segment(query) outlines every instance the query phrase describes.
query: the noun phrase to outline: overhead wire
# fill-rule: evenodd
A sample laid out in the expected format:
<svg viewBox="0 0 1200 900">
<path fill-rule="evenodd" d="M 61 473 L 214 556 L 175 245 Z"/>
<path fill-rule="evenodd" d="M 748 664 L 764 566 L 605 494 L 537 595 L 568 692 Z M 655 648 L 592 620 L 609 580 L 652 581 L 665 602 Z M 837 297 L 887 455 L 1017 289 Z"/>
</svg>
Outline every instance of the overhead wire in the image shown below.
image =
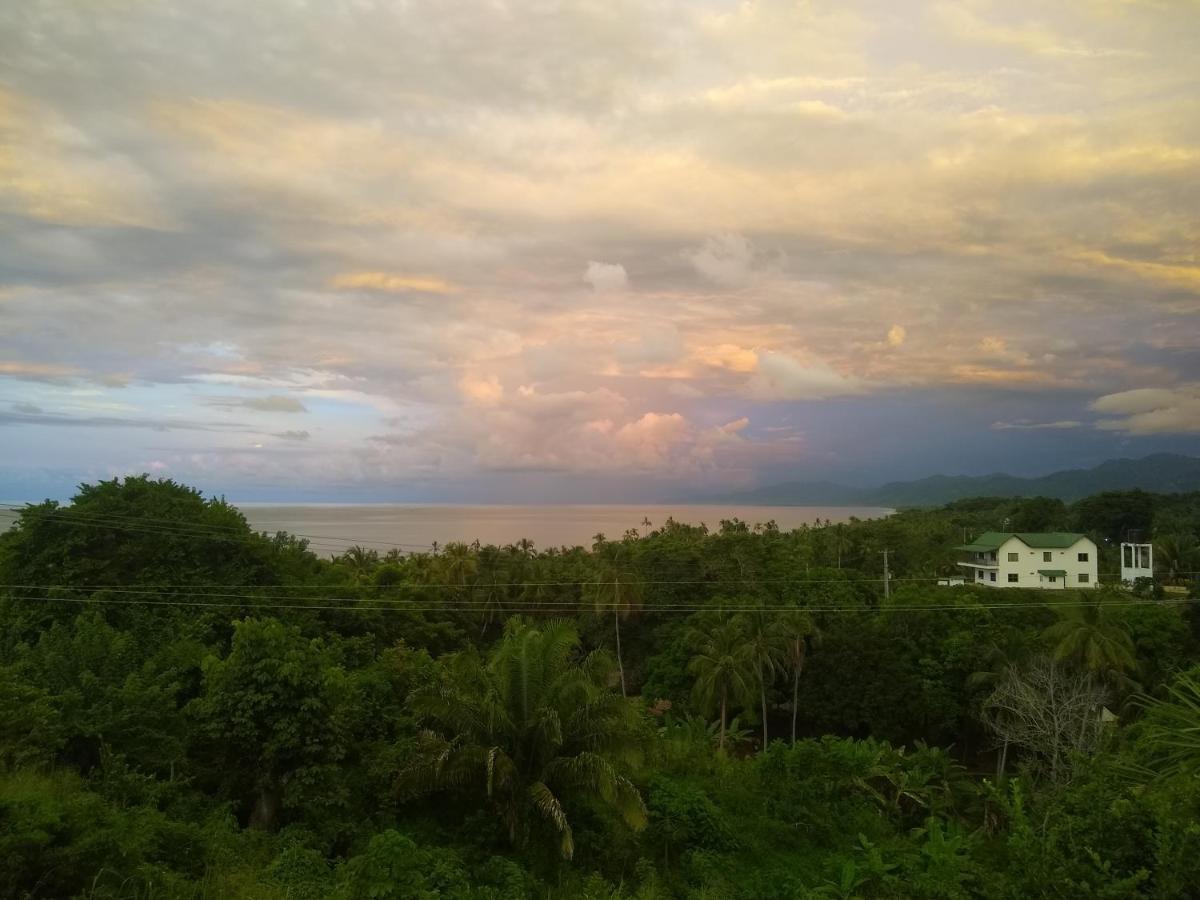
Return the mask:
<svg viewBox="0 0 1200 900">
<path fill-rule="evenodd" d="M 1185 605 L 1200 603 L 1200 598 L 1165 598 L 1161 599 L 1042 601 L 984 604 L 922 604 L 874 607 L 785 605 L 697 605 L 648 608 L 647 612 L 669 612 L 691 614 L 697 612 L 751 612 L 786 613 L 806 612 L 840 614 L 856 614 L 909 612 L 977 611 L 1040 608 L 1077 608 L 1082 606 L 1117 607 L 1170 605 Z M 361 612 L 485 612 L 490 608 L 502 608 L 507 613 L 520 612 L 536 613 L 546 611 L 537 604 L 499 604 L 460 606 L 445 603 L 432 606 L 407 604 L 401 605 L 334 605 L 329 602 L 340 598 L 314 598 L 325 600 L 326 604 L 296 604 L 227 602 L 79 597 L 10 595 L 11 599 L 30 601 L 50 601 L 80 604 L 111 605 L 132 605 L 199 608 L 207 607 L 224 609 L 251 606 L 255 608 Z M 615 604 L 595 604 L 601 610 Z"/>
</svg>

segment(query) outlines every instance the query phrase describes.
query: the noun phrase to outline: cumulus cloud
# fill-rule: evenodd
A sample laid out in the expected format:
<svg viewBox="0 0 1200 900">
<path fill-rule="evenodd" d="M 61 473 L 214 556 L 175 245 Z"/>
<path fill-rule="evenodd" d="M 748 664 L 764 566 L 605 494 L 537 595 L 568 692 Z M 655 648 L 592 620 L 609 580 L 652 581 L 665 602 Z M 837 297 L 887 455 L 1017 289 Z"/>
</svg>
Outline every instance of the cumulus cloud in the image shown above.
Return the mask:
<svg viewBox="0 0 1200 900">
<path fill-rule="evenodd" d="M 616 349 L 616 357 L 622 363 L 633 366 L 650 366 L 670 363 L 678 359 L 683 351 L 683 343 L 678 329 L 670 325 L 656 325 L 646 328 L 636 340 L 619 343 Z"/>
<path fill-rule="evenodd" d="M 759 355 L 755 350 L 735 344 L 725 343 L 714 346 L 706 346 L 697 348 L 695 355 L 698 360 L 706 365 L 736 372 L 752 372 L 759 366 Z"/>
<path fill-rule="evenodd" d="M 843 375 L 834 369 L 827 363 L 815 357 L 801 358 L 777 351 L 766 351 L 758 354 L 758 366 L 748 383 L 748 390 L 751 396 L 761 400 L 818 400 L 858 393 L 865 388 L 857 379 Z"/>
<path fill-rule="evenodd" d="M 1100 397 L 1091 404 L 1092 410 L 1110 417 L 1097 420 L 1096 428 L 1136 435 L 1200 433 L 1200 384 L 1188 384 L 1172 388 L 1144 388 L 1118 392 Z"/>
<path fill-rule="evenodd" d="M 708 238 L 701 248 L 684 253 L 696 271 L 707 279 L 720 285 L 732 287 L 743 285 L 750 280 L 757 253 L 751 242 L 743 235 L 725 233 Z"/>
<path fill-rule="evenodd" d="M 483 377 L 465 376 L 459 381 L 459 387 L 464 396 L 477 403 L 486 405 L 498 402 L 504 396 L 504 388 L 496 375 L 492 374 Z"/>
<path fill-rule="evenodd" d="M 81 413 L 71 422 L 134 422 L 111 439 L 112 466 L 155 458 L 181 407 L 204 429 L 236 412 L 306 413 L 307 441 L 273 423 L 262 448 L 224 446 L 214 430 L 189 464 L 182 434 L 171 471 L 270 478 L 449 478 L 506 467 L 598 472 L 621 461 L 666 472 L 793 464 L 801 444 L 769 430 L 766 404 L 825 399 L 884 391 L 901 403 L 935 392 L 1007 398 L 975 427 L 1003 419 L 1015 445 L 1024 429 L 1067 427 L 1044 399 L 1057 388 L 1110 398 L 1135 385 L 1194 381 L 1189 349 L 1200 345 L 1195 213 L 1200 172 L 1191 9 L 1184 4 L 975 4 L 965 15 L 915 0 L 889 19 L 837 3 L 749 3 L 709 9 L 675 0 L 523 8 L 519 29 L 505 4 L 319 4 L 301 12 L 272 0 L 224 7 L 221 29 L 204 28 L 204 13 L 177 0 L 117 5 L 83 29 L 67 4 L 0 4 L 5 74 L 0 100 L 0 393 L 36 408 Z M 98 449 L 74 431 L 11 418 L 33 412 L 8 411 L 4 461 L 34 472 L 48 455 L 85 472 Z M 1147 409 L 1096 411 L 1110 443 L 1187 431 L 1191 395 L 1179 387 Z M 896 449 L 898 466 L 925 466 L 936 426 L 923 448 Z M 730 403 L 763 428 L 729 430 Z M 947 405 L 927 421 L 959 424 Z M 274 35 L 267 65 L 257 35 Z"/>
<path fill-rule="evenodd" d="M 589 261 L 583 277 L 596 293 L 611 293 L 623 291 L 628 287 L 628 277 L 623 264 Z"/>
</svg>

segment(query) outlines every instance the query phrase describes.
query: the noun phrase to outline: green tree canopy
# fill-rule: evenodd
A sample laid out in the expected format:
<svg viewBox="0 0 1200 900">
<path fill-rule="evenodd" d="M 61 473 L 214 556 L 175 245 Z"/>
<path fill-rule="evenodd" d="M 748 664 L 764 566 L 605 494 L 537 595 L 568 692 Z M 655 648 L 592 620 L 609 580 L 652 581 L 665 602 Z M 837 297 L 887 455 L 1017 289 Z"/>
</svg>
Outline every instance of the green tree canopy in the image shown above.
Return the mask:
<svg viewBox="0 0 1200 900">
<path fill-rule="evenodd" d="M 640 756 L 641 727 L 635 706 L 611 690 L 616 674 L 613 658 L 603 650 L 582 654 L 576 627 L 560 620 L 538 627 L 517 618 L 508 622 L 501 640 L 486 657 L 472 650 L 445 657 L 440 677 L 413 692 L 410 703 L 425 728 L 412 763 L 400 774 L 401 793 L 414 795 L 434 790 L 462 791 L 496 809 L 513 844 L 524 845 L 542 835 L 552 835 L 563 858 L 574 855 L 573 812 L 579 804 L 596 804 L 611 809 L 631 828 L 640 829 L 647 821 L 644 805 L 628 774 Z"/>
</svg>

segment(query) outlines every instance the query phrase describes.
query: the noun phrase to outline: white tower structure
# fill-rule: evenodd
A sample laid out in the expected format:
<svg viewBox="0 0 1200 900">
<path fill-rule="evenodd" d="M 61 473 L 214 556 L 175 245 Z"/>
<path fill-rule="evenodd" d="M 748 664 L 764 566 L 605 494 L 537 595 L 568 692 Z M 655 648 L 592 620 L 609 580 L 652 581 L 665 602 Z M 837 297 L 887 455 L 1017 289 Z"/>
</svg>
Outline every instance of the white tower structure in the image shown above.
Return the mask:
<svg viewBox="0 0 1200 900">
<path fill-rule="evenodd" d="M 1153 578 L 1153 549 L 1150 543 L 1122 543 L 1120 547 L 1121 555 L 1121 562 L 1120 575 L 1122 582 L 1131 584 L 1140 578 Z"/>
</svg>

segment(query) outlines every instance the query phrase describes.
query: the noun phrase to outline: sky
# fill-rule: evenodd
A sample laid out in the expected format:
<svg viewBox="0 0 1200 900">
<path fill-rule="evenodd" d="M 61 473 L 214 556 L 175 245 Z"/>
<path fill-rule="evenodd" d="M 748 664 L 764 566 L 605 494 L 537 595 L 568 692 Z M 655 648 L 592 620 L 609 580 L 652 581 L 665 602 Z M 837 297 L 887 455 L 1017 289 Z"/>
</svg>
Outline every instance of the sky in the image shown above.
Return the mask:
<svg viewBox="0 0 1200 900">
<path fill-rule="evenodd" d="M 0 499 L 68 497 L 77 483 L 147 471 L 241 500 L 627 501 L 676 498 L 791 480 L 828 479 L 863 485 L 938 473 L 1030 475 L 1163 451 L 1200 453 L 1200 4 L 1192 0 L 888 2 L 488 2 L 25 0 L 0 5 Z"/>
</svg>

